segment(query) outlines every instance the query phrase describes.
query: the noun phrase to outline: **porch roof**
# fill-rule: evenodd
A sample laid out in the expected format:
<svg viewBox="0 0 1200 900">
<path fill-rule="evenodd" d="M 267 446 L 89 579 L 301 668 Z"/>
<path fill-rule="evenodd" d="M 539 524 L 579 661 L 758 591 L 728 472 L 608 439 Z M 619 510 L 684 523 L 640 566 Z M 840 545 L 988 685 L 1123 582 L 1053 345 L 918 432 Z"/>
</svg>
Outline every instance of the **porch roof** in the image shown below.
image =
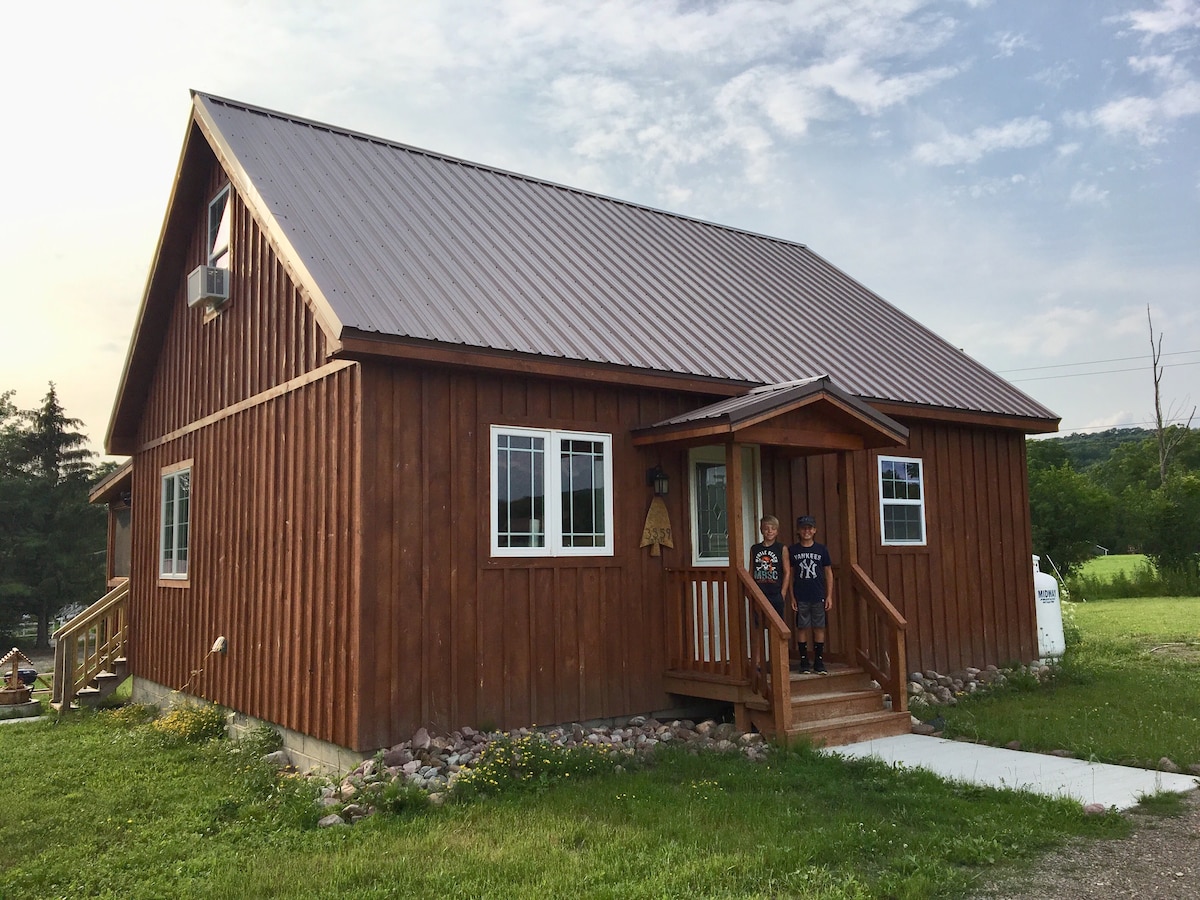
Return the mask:
<svg viewBox="0 0 1200 900">
<path fill-rule="evenodd" d="M 633 429 L 634 445 L 670 443 L 699 443 L 733 439 L 802 451 L 852 450 L 902 446 L 908 442 L 908 428 L 833 384 L 827 374 L 759 387 L 737 397 L 724 399 L 651 425 Z"/>
</svg>

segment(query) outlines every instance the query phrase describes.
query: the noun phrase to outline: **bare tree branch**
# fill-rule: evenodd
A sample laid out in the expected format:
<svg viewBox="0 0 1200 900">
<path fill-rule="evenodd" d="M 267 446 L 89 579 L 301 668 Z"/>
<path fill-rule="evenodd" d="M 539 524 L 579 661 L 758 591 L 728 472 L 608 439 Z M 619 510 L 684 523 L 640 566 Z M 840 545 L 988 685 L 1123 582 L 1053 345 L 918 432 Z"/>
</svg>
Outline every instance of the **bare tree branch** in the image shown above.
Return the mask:
<svg viewBox="0 0 1200 900">
<path fill-rule="evenodd" d="M 1161 405 L 1161 382 L 1163 371 L 1160 361 L 1162 353 L 1162 333 L 1155 338 L 1150 306 L 1147 305 L 1147 314 L 1151 343 L 1155 410 L 1155 430 L 1158 443 L 1160 484 L 1166 484 L 1170 457 L 1172 453 L 1190 429 L 1196 410 L 1195 405 L 1182 428 L 1169 428 L 1165 425 Z M 1165 421 L 1170 421 L 1175 417 L 1171 408 Z"/>
</svg>

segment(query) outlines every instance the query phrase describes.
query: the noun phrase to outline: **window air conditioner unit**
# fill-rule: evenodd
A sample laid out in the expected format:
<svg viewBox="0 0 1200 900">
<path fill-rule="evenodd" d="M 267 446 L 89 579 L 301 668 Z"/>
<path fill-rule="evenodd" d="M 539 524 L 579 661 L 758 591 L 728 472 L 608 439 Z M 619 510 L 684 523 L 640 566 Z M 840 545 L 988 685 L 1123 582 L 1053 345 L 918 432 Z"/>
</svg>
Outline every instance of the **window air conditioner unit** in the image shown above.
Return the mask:
<svg viewBox="0 0 1200 900">
<path fill-rule="evenodd" d="M 201 265 L 190 272 L 187 278 L 187 297 L 189 308 L 202 304 L 208 304 L 214 308 L 219 306 L 228 299 L 229 269 Z"/>
</svg>

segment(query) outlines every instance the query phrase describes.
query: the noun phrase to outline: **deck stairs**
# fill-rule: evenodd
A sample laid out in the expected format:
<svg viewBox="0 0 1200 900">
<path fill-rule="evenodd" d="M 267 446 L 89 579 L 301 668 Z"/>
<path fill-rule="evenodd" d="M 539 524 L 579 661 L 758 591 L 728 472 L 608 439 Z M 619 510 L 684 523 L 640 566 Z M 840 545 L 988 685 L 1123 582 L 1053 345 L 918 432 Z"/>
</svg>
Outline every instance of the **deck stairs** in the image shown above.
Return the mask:
<svg viewBox="0 0 1200 900">
<path fill-rule="evenodd" d="M 55 633 L 55 672 L 50 705 L 61 713 L 81 706 L 95 706 L 107 699 L 129 676 L 126 652 L 129 631 L 128 614 L 129 582 L 125 579 L 116 584 L 107 594 Z"/>
<path fill-rule="evenodd" d="M 912 730 L 909 712 L 893 712 L 883 692 L 863 669 L 831 662 L 828 675 L 790 673 L 791 722 L 786 737 L 787 742 L 806 740 L 816 745 L 835 746 L 908 733 Z M 745 704 L 750 723 L 763 733 L 769 733 L 773 725 L 769 704 L 760 698 L 748 698 Z"/>
<path fill-rule="evenodd" d="M 76 691 L 72 708 L 78 708 L 82 706 L 96 707 L 109 697 L 128 677 L 128 664 L 124 656 L 106 660 L 106 668 L 94 675 L 87 684 Z M 50 706 L 61 711 L 62 702 L 52 702 Z"/>
</svg>

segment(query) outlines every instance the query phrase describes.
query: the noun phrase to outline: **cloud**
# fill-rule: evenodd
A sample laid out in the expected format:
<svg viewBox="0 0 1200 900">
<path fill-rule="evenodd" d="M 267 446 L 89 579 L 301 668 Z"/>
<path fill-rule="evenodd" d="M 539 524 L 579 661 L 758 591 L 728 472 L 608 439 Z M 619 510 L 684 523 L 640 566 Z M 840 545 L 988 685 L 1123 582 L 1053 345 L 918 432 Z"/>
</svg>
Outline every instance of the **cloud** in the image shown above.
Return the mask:
<svg viewBox="0 0 1200 900">
<path fill-rule="evenodd" d="M 1115 18 L 1115 21 L 1128 23 L 1131 29 L 1141 33 L 1148 38 L 1173 34 L 1191 28 L 1200 28 L 1200 4 L 1193 0 L 1163 0 L 1156 9 L 1144 10 L 1135 10 Z"/>
<path fill-rule="evenodd" d="M 1079 182 L 1073 185 L 1069 194 L 1068 201 L 1071 205 L 1101 205 L 1106 202 L 1109 192 L 1096 185 Z"/>
<path fill-rule="evenodd" d="M 1008 32 L 1003 32 L 992 36 L 989 41 L 998 49 L 994 58 L 1010 58 L 1020 49 L 1039 49 L 1038 45 L 1023 34 Z"/>
<path fill-rule="evenodd" d="M 1090 122 L 1113 136 L 1131 135 L 1144 147 L 1163 142 L 1177 120 L 1200 114 L 1200 82 L 1172 56 L 1130 57 L 1128 64 L 1132 72 L 1151 76 L 1162 88 L 1156 96 L 1134 95 L 1123 97 L 1105 104 L 1095 110 L 1090 116 Z"/>
<path fill-rule="evenodd" d="M 977 162 L 987 155 L 1004 150 L 1028 148 L 1042 144 L 1051 139 L 1052 129 L 1050 123 L 1039 117 L 1027 117 L 1009 121 L 997 126 L 988 126 L 977 128 L 968 135 L 946 134 L 938 140 L 919 144 L 913 151 L 913 158 L 928 165 L 943 166 Z"/>
</svg>

